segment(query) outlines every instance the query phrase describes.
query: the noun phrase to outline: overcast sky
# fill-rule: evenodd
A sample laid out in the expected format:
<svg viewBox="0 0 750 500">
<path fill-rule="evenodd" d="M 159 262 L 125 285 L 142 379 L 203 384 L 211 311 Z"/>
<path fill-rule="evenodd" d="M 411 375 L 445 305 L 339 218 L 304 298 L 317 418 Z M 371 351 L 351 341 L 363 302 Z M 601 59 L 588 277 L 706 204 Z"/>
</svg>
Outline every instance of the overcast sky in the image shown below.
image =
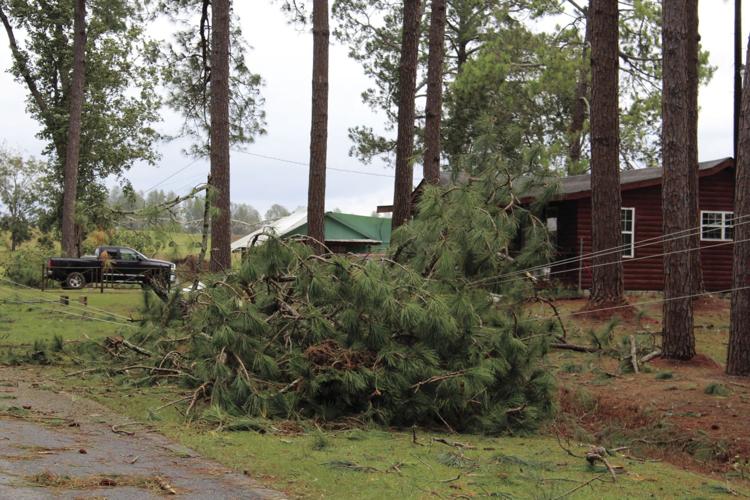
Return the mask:
<svg viewBox="0 0 750 500">
<path fill-rule="evenodd" d="M 253 48 L 249 53 L 248 62 L 253 71 L 261 74 L 265 82 L 262 93 L 266 100 L 267 134 L 245 149 L 256 154 L 306 164 L 309 154 L 312 35 L 288 24 L 277 3 L 239 0 L 234 2 L 246 39 Z M 362 103 L 360 94 L 369 85 L 358 64 L 348 57 L 346 47 L 333 43 L 330 56 L 329 141 L 328 168 L 355 170 L 372 174 L 362 175 L 330 170 L 327 175 L 326 209 L 339 208 L 346 212 L 368 215 L 380 204 L 391 204 L 393 189 L 392 168 L 379 164 L 363 165 L 348 155 L 351 144 L 347 134 L 350 127 L 363 124 L 382 129 L 383 119 Z M 733 3 L 725 0 L 701 0 L 700 5 L 700 28 L 703 47 L 710 51 L 710 63 L 717 68 L 713 80 L 700 92 L 699 151 L 701 161 L 732 155 Z M 274 202 L 292 209 L 306 204 L 307 170 L 304 166 L 238 153 L 232 155 L 232 200 L 251 204 L 263 212 Z M 26 88 L 5 72 L 0 74 L 0 108 L 4 111 L 0 124 L 0 139 L 8 147 L 29 155 L 40 156 L 43 145 L 34 137 L 39 125 L 25 113 Z M 158 184 L 158 189 L 185 192 L 205 178 L 209 163 L 200 160 L 170 179 L 161 182 L 193 161 L 181 154 L 184 143 L 160 144 L 162 159 L 158 167 L 136 166 L 127 174 L 136 189 L 144 191 Z M 0 68 L 9 69 L 11 58 L 4 31 L 0 37 Z M 159 126 L 163 132 L 174 132 L 179 123 L 166 112 L 166 120 Z M 743 14 L 743 28 L 750 28 L 750 8 Z M 416 169 L 415 181 L 421 177 L 421 171 Z"/>
</svg>

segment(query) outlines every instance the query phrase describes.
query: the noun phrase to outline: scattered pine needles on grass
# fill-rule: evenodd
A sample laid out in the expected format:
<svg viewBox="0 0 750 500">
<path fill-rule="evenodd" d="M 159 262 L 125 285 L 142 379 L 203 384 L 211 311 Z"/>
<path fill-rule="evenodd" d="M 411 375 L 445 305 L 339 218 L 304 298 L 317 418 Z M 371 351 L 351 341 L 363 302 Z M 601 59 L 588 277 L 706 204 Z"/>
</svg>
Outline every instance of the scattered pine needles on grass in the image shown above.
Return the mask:
<svg viewBox="0 0 750 500">
<path fill-rule="evenodd" d="M 79 476 L 60 475 L 47 471 L 45 471 L 37 474 L 25 477 L 26 481 L 36 486 L 66 490 L 75 490 L 96 489 L 104 487 L 132 487 L 157 491 L 165 491 L 165 483 L 163 479 L 156 477 L 152 477 L 116 475 L 101 475 Z"/>
</svg>

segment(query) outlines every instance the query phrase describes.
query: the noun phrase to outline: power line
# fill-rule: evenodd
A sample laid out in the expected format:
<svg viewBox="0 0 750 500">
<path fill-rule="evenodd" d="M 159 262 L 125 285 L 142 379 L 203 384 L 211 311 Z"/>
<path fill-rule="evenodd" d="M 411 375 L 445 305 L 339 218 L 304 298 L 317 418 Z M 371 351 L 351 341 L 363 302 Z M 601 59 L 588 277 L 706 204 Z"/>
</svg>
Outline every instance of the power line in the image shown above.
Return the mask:
<svg viewBox="0 0 750 500">
<path fill-rule="evenodd" d="M 703 247 L 699 245 L 698 247 L 692 247 L 685 249 L 632 258 L 628 258 L 627 261 L 617 260 L 619 261 L 601 263 L 584 266 L 580 266 L 576 268 L 565 269 L 551 272 L 546 275 L 550 276 L 568 273 L 572 273 L 580 270 L 589 269 L 622 263 L 626 262 L 630 262 L 643 260 L 670 255 L 695 251 L 700 251 Z M 736 240 L 721 242 L 709 247 L 714 248 L 746 242 L 750 242 L 750 239 Z M 510 277 L 505 280 L 485 282 L 485 284 L 500 284 L 525 279 L 525 276 Z"/>
<path fill-rule="evenodd" d="M 186 170 L 199 161 L 198 157 L 183 167 L 174 172 L 159 182 L 143 192 L 146 194 L 152 191 L 158 187 L 162 185 L 167 181 L 173 178 Z"/>
<path fill-rule="evenodd" d="M 254 153 L 242 150 L 235 150 L 236 152 L 251 156 L 280 162 L 310 168 L 308 163 L 276 157 L 273 156 Z M 396 176 L 393 175 L 355 170 L 330 167 L 327 167 L 327 170 L 339 172 L 363 175 L 388 178 L 392 179 Z"/>
<path fill-rule="evenodd" d="M 88 320 L 96 321 L 116 325 L 121 327 L 138 328 L 136 325 L 109 320 L 101 318 L 97 318 L 96 316 L 88 316 L 84 314 L 79 314 L 71 312 L 58 309 L 55 309 L 41 305 L 38 305 L 40 308 L 48 311 L 53 312 L 59 313 L 83 319 Z"/>
<path fill-rule="evenodd" d="M 590 259 L 594 257 L 601 257 L 615 253 L 619 253 L 630 248 L 630 245 L 621 245 L 586 254 L 539 265 L 494 276 L 478 279 L 471 283 L 472 285 L 495 281 L 495 280 L 516 275 L 520 275 L 549 268 Z M 693 236 L 700 234 L 703 228 L 701 225 L 691 228 L 638 241 L 633 244 L 634 249 L 645 247 Z M 750 215 L 734 217 L 732 220 L 734 227 L 749 223 L 750 221 L 735 223 L 734 221 L 750 217 Z M 579 268 L 566 270 L 563 272 L 570 272 Z M 635 259 L 628 259 L 629 262 Z"/>
<path fill-rule="evenodd" d="M 707 292 L 703 292 L 695 294 L 639 302 L 631 304 L 627 304 L 596 309 L 588 309 L 584 311 L 575 312 L 559 316 L 561 318 L 565 318 L 594 313 L 640 306 L 647 305 L 664 303 L 673 301 L 691 299 L 709 295 L 724 294 L 750 289 L 750 286 L 743 286 L 719 291 Z M 543 321 L 556 319 L 558 316 L 551 316 L 553 317 L 539 318 L 531 318 L 534 320 L 538 320 Z"/>
<path fill-rule="evenodd" d="M 84 308 L 72 305 L 66 307 L 69 307 L 89 312 L 92 311 L 101 315 L 107 315 L 111 317 L 121 318 L 123 320 L 130 322 L 131 318 L 99 308 L 91 306 L 87 306 Z M 35 293 L 42 294 L 44 293 L 26 285 L 16 282 L 5 277 L 0 277 L 1 280 L 11 284 L 28 290 L 21 290 L 16 292 Z M 52 303 L 58 303 L 57 301 L 49 299 L 43 299 L 39 299 Z"/>
</svg>

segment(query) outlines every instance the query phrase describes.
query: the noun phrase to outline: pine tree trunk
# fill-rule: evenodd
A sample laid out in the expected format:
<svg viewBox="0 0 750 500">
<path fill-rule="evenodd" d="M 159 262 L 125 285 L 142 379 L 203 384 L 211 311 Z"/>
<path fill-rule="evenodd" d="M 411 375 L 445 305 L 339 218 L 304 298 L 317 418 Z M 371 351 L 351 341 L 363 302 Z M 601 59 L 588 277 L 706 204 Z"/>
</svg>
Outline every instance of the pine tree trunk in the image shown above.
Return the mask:
<svg viewBox="0 0 750 500">
<path fill-rule="evenodd" d="M 689 17 L 685 9 L 685 0 L 663 0 L 662 44 L 663 48 L 663 102 L 662 153 L 664 170 L 662 191 L 663 233 L 670 234 L 689 230 L 693 221 L 691 200 L 684 194 L 690 191 L 690 95 L 688 77 L 688 47 Z M 693 331 L 693 316 L 691 294 L 693 285 L 691 273 L 690 238 L 675 238 L 664 241 L 665 302 L 663 308 L 663 334 L 662 351 L 665 358 L 672 359 L 689 360 L 695 355 L 695 341 Z"/>
<path fill-rule="evenodd" d="M 404 0 L 402 41 L 399 67 L 398 112 L 398 126 L 396 152 L 396 161 L 392 223 L 393 231 L 407 222 L 411 216 L 411 195 L 413 187 L 413 147 L 415 123 L 415 102 L 420 20 L 421 15 L 420 0 Z"/>
<path fill-rule="evenodd" d="M 210 229 L 210 194 L 211 176 L 209 175 L 206 183 L 207 187 L 205 191 L 204 206 L 202 222 L 201 239 L 201 246 L 196 265 L 196 273 L 193 284 L 192 290 L 196 291 L 199 285 L 199 277 L 203 270 L 203 264 L 207 252 Z"/>
<path fill-rule="evenodd" d="M 742 93 L 742 0 L 735 0 L 734 5 L 734 117 L 734 138 L 734 143 L 733 154 L 735 159 L 738 157 L 740 121 Z"/>
<path fill-rule="evenodd" d="M 62 221 L 61 225 L 62 235 L 62 250 L 64 255 L 68 257 L 74 257 L 78 255 L 78 243 L 76 235 L 76 225 L 75 218 L 77 195 L 78 174 L 80 157 L 80 144 L 82 121 L 82 113 L 84 98 L 86 60 L 85 56 L 87 39 L 86 26 L 86 9 L 85 0 L 75 0 L 74 11 L 73 65 L 70 94 L 70 111 L 68 127 L 68 136 L 64 169 Z"/>
<path fill-rule="evenodd" d="M 589 7 L 589 19 L 591 27 L 591 57 L 592 79 L 591 118 L 591 136 L 592 240 L 593 252 L 601 252 L 622 245 L 621 222 L 621 191 L 619 171 L 618 64 L 619 47 L 618 38 L 618 0 L 592 0 Z M 623 282 L 621 256 L 619 252 L 606 252 L 593 258 L 591 304 L 598 307 L 603 305 L 620 304 L 624 302 Z"/>
<path fill-rule="evenodd" d="M 700 225 L 699 192 L 698 132 L 699 56 L 699 48 L 700 38 L 699 31 L 698 0 L 686 0 L 685 7 L 688 17 L 688 65 L 689 133 L 689 142 L 690 188 L 689 192 L 691 221 L 689 226 L 697 229 Z M 701 294 L 704 290 L 704 286 L 702 268 L 700 232 L 696 230 L 690 239 L 691 252 L 689 252 L 691 264 L 692 295 Z"/>
<path fill-rule="evenodd" d="M 313 0 L 313 67 L 312 90 L 312 112 L 308 198 L 308 234 L 313 240 L 313 245 L 318 252 L 322 252 L 325 239 L 325 230 L 324 226 L 328 128 L 328 98 L 329 86 L 328 82 L 329 64 L 329 23 L 328 0 Z"/>
<path fill-rule="evenodd" d="M 446 15 L 446 5 L 445 0 L 432 0 L 431 7 L 431 21 L 430 25 L 427 88 L 426 116 L 425 129 L 424 176 L 428 183 L 437 184 L 440 178 L 441 139 L 441 126 L 443 91 L 443 74 Z"/>
<path fill-rule="evenodd" d="M 210 105 L 211 119 L 210 144 L 211 182 L 214 189 L 213 207 L 214 211 L 211 221 L 211 248 L 210 271 L 215 272 L 231 269 L 231 222 L 230 199 L 230 158 L 229 135 L 229 51 L 230 29 L 230 0 L 212 0 L 211 76 L 210 85 Z"/>
<path fill-rule="evenodd" d="M 735 224 L 733 285 L 730 322 L 730 336 L 726 370 L 729 375 L 750 375 L 750 289 L 745 287 L 750 287 L 750 241 L 750 225 L 744 223 L 750 215 L 750 84 L 747 75 L 742 93 L 742 105 L 740 117 L 739 144 L 736 170 L 735 219 L 739 219 L 743 224 Z M 750 65 L 750 45 L 748 45 L 747 64 Z"/>
<path fill-rule="evenodd" d="M 578 80 L 576 84 L 575 99 L 572 112 L 571 121 L 568 133 L 569 137 L 569 164 L 568 175 L 575 175 L 581 172 L 571 171 L 570 167 L 574 167 L 581 159 L 582 155 L 583 139 L 583 132 L 586 118 L 587 104 L 589 97 L 589 82 L 590 76 L 586 66 L 589 62 L 590 54 L 589 50 L 591 41 L 591 23 L 587 14 L 582 54 L 581 67 L 578 73 Z"/>
</svg>

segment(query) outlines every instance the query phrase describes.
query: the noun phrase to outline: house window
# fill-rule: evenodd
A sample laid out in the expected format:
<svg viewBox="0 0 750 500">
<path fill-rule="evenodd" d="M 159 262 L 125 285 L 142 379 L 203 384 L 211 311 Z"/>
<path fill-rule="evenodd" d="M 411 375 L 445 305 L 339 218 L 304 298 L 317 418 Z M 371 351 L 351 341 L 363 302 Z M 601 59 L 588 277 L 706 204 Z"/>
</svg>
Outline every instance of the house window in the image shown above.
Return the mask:
<svg viewBox="0 0 750 500">
<path fill-rule="evenodd" d="M 635 232 L 634 224 L 635 208 L 621 208 L 621 227 L 623 247 L 622 257 L 631 258 L 635 256 L 634 239 Z"/>
<path fill-rule="evenodd" d="M 701 211 L 701 240 L 710 241 L 728 241 L 733 239 L 734 233 L 734 224 L 733 220 L 734 216 L 733 212 L 715 211 Z"/>
</svg>

